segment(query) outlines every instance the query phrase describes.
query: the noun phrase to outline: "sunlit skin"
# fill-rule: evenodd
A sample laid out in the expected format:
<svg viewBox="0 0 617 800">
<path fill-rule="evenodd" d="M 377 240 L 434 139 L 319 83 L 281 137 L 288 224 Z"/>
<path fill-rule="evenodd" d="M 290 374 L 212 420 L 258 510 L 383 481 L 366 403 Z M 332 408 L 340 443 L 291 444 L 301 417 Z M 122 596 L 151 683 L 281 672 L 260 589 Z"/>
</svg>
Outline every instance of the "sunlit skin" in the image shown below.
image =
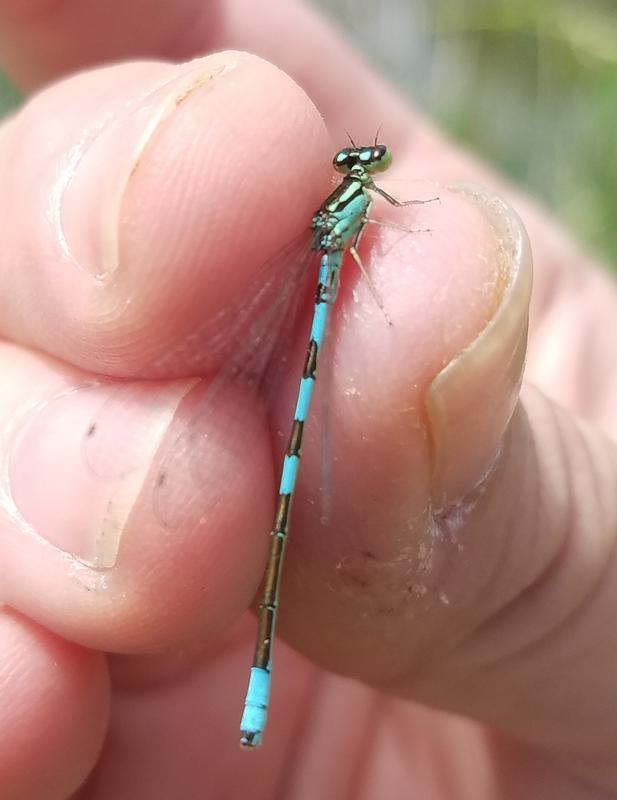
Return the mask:
<svg viewBox="0 0 617 800">
<path fill-rule="evenodd" d="M 0 337 L 3 476 L 0 518 L 0 588 L 7 605 L 0 619 L 0 787 L 10 800 L 310 797 L 492 799 L 613 797 L 617 791 L 617 721 L 611 709 L 617 688 L 614 543 L 617 530 L 617 382 L 616 291 L 610 279 L 536 205 L 444 139 L 373 74 L 326 25 L 297 4 L 263 3 L 257 18 L 249 0 L 205 4 L 184 0 L 143 16 L 136 4 L 35 3 L 0 6 L 0 52 L 14 82 L 28 92 L 50 86 L 0 129 Z M 348 263 L 333 318 L 331 357 L 337 368 L 326 385 L 331 428 L 333 518 L 319 523 L 320 411 L 307 438 L 283 585 L 274 695 L 266 743 L 256 754 L 238 748 L 238 723 L 255 631 L 250 611 L 264 568 L 281 450 L 298 381 L 291 373 L 265 415 L 245 413 L 256 400 L 230 390 L 195 430 L 194 445 L 211 480 L 196 481 L 189 452 L 166 477 L 166 525 L 154 507 L 160 452 L 188 425 L 209 381 L 228 354 L 215 345 L 230 323 L 224 311 L 255 279 L 267 258 L 296 239 L 338 178 L 331 153 L 348 140 L 372 142 L 378 125 L 396 159 L 377 183 L 397 198 L 440 196 L 440 202 L 398 210 L 376 197 L 375 217 L 431 233 L 410 235 L 376 226 L 363 238 L 363 254 L 392 323 L 389 327 L 353 263 Z M 530 265 L 520 224 L 492 197 L 449 188 L 460 179 L 497 188 L 523 217 L 534 253 L 534 291 L 525 380 L 518 398 Z M 307 341 L 303 330 L 291 347 L 292 362 L 301 364 Z M 181 67 L 167 63 L 218 50 L 226 52 Z M 225 49 L 256 51 L 280 67 Z M 489 333 L 501 309 L 500 337 Z M 101 61 L 120 63 L 86 72 Z"/>
</svg>

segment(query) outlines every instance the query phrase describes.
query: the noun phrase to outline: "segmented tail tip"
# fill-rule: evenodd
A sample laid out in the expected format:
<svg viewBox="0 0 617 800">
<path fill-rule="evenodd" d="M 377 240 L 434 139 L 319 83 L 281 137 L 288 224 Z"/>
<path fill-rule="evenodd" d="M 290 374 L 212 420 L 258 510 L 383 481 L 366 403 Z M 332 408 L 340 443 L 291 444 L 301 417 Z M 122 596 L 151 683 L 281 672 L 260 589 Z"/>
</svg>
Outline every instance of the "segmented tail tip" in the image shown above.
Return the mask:
<svg viewBox="0 0 617 800">
<path fill-rule="evenodd" d="M 260 735 L 253 731 L 241 731 L 240 747 L 247 749 L 254 749 L 261 745 L 261 735 Z"/>
</svg>

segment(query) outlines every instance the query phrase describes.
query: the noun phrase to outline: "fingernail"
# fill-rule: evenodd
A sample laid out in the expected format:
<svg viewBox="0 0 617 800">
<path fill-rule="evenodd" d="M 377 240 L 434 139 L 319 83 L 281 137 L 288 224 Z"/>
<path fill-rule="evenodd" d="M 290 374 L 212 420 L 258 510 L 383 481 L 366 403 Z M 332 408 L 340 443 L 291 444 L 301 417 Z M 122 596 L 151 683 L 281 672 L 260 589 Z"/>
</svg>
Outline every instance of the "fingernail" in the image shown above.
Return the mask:
<svg viewBox="0 0 617 800">
<path fill-rule="evenodd" d="M 114 565 L 127 520 L 144 484 L 157 450 L 181 401 L 196 381 L 191 379 L 158 386 L 142 382 L 128 383 L 120 386 L 105 384 L 84 386 L 60 393 L 25 411 L 10 433 L 9 452 L 3 472 L 9 486 L 0 487 L 2 504 L 21 527 L 90 566 L 108 568 Z"/>
<path fill-rule="evenodd" d="M 115 75 L 112 96 L 108 101 L 103 90 L 95 108 L 81 110 L 88 117 L 88 125 L 77 132 L 75 143 L 70 150 L 60 154 L 53 166 L 55 177 L 49 197 L 49 213 L 63 256 L 101 279 L 113 273 L 119 266 L 119 217 L 126 187 L 144 151 L 161 125 L 192 92 L 212 88 L 218 79 L 237 66 L 240 55 L 235 53 L 222 53 L 172 67 L 160 64 L 146 65 L 148 85 L 144 85 L 143 76 L 135 65 L 127 65 L 127 86 L 119 93 Z M 94 229 L 84 229 L 84 220 L 90 220 Z M 152 72 L 157 74 L 158 80 L 152 86 Z"/>
<path fill-rule="evenodd" d="M 425 397 L 433 448 L 432 497 L 433 508 L 437 511 L 450 506 L 464 497 L 488 474 L 498 454 L 502 438 L 517 401 L 523 373 L 527 340 L 528 314 L 532 277 L 531 251 L 525 230 L 517 214 L 502 200 L 480 187 L 465 184 L 448 187 L 451 191 L 460 193 L 479 207 L 488 220 L 497 241 L 498 261 L 495 265 L 502 287 L 501 298 L 491 319 L 474 340 L 442 369 L 432 382 Z"/>
</svg>

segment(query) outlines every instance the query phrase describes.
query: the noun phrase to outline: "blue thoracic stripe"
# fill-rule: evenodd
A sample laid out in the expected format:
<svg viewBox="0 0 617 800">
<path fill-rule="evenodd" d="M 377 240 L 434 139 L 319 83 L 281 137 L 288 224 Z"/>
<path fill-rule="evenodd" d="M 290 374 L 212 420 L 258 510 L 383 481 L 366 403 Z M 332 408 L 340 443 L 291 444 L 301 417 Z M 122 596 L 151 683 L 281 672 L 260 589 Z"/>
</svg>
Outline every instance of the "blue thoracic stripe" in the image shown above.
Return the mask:
<svg viewBox="0 0 617 800">
<path fill-rule="evenodd" d="M 291 494 L 295 487 L 297 477 L 299 462 L 299 457 L 295 455 L 286 455 L 284 458 L 279 493 L 282 494 Z"/>
</svg>

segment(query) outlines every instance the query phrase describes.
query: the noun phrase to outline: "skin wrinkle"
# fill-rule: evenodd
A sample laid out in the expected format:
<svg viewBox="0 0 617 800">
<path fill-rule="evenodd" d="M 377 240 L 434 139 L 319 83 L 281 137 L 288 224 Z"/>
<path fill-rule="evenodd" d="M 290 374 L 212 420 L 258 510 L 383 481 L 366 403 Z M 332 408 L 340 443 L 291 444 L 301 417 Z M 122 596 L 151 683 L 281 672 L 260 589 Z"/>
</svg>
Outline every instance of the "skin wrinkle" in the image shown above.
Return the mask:
<svg viewBox="0 0 617 800">
<path fill-rule="evenodd" d="M 541 486 L 538 492 L 537 490 L 536 479 L 539 473 L 539 462 L 537 449 L 534 445 L 533 439 L 528 428 L 528 443 L 527 460 L 533 459 L 533 468 L 529 470 L 525 469 L 525 473 L 523 479 L 523 484 L 524 490 L 529 497 L 533 491 L 537 491 L 538 498 L 538 503 L 531 503 L 533 516 L 524 527 L 529 533 L 528 542 L 532 540 L 534 549 L 539 547 L 538 537 L 532 533 L 542 529 L 543 507 L 541 500 Z M 510 508 L 510 515 L 508 519 L 512 523 L 509 527 L 511 534 L 505 537 L 506 547 L 511 546 L 512 538 L 515 534 L 517 529 L 516 520 L 516 516 L 520 511 L 518 504 L 513 497 L 513 501 Z M 497 582 L 500 578 L 496 573 L 495 577 Z M 529 563 L 533 563 L 534 559 L 532 557 Z"/>
<path fill-rule="evenodd" d="M 597 596 L 604 591 L 609 582 L 608 577 L 614 567 L 615 554 L 617 550 L 617 537 L 612 537 L 610 544 L 610 548 L 605 558 L 600 561 L 599 565 L 600 569 L 589 581 L 588 589 L 575 602 L 565 618 L 546 635 L 544 642 L 546 644 L 557 638 L 567 629 L 576 627 L 574 621 L 588 613 L 588 607 L 592 605 Z M 582 452 L 587 456 L 588 468 L 584 473 L 593 476 L 596 472 L 594 466 L 596 462 L 591 456 L 591 451 L 587 439 L 584 435 L 583 431 L 578 429 L 581 446 L 578 452 Z M 583 515 L 579 514 L 580 526 L 579 536 L 584 537 L 587 526 Z M 596 488 L 596 498 L 600 493 L 598 489 L 600 481 L 592 481 Z M 565 547 L 577 534 L 573 533 L 566 542 Z M 601 530 L 608 527 L 601 524 L 596 527 Z M 573 651 L 569 651 L 572 656 Z"/>
<path fill-rule="evenodd" d="M 491 480 L 495 467 L 494 462 L 485 476 L 462 498 L 451 503 L 445 508 L 428 510 L 431 516 L 431 525 L 440 532 L 439 538 L 448 540 L 453 544 L 461 544 L 457 535 L 457 531 L 465 531 L 467 518 L 472 515 Z"/>
<path fill-rule="evenodd" d="M 511 540 L 504 536 L 500 553 L 495 560 L 494 565 L 487 580 L 476 586 L 474 594 L 476 598 L 486 594 L 488 589 L 498 583 L 502 570 L 502 564 L 507 558 Z M 478 493 L 482 496 L 486 495 L 487 487 L 490 497 L 490 483 L 495 477 L 495 467 L 480 486 L 475 487 L 470 496 Z M 461 637 L 457 640 L 450 639 L 447 650 L 459 647 L 462 641 L 474 634 L 474 629 L 461 632 Z M 463 522 L 461 526 L 462 533 L 460 547 L 465 548 L 464 540 L 467 523 Z M 519 510 L 517 504 L 511 504 L 508 520 L 512 520 L 514 512 Z M 442 648 L 437 647 L 431 651 L 431 655 L 434 659 Z M 447 572 L 447 565 L 453 559 L 448 559 L 446 564 L 442 564 L 441 573 Z M 447 527 L 439 526 L 445 531 L 444 539 L 450 539 Z M 476 632 L 482 629 L 486 621 L 475 627 Z M 539 513 L 538 504 L 532 505 L 536 513 L 536 518 Z M 431 659 L 422 659 L 425 666 L 431 663 Z M 524 479 L 526 480 L 530 470 L 524 469 Z M 506 458 L 507 452 L 502 448 L 502 456 Z M 443 588 L 447 592 L 447 578 Z M 451 557 L 456 559 L 456 550 Z M 534 474 L 538 473 L 536 460 L 536 468 Z M 474 505 L 478 504 L 479 500 L 475 500 Z M 501 606 L 499 613 L 504 610 Z M 424 649 L 425 657 L 427 654 Z M 452 553 L 449 549 L 447 552 Z M 435 583 L 439 583 L 438 579 Z"/>
<path fill-rule="evenodd" d="M 480 597 L 488 592 L 499 582 L 501 574 L 501 568 L 507 557 L 509 550 L 507 538 L 504 537 L 504 543 L 495 561 L 487 581 L 477 586 L 472 604 Z M 454 634 L 451 638 L 446 649 L 453 651 L 461 648 L 471 641 L 477 632 L 481 630 L 487 621 L 486 617 L 485 619 L 461 631 L 457 638 Z M 508 520 L 511 520 L 512 510 Z"/>
<path fill-rule="evenodd" d="M 615 542 L 613 541 L 609 557 L 602 561 L 600 571 L 586 584 L 588 588 L 575 599 L 565 616 L 545 630 L 537 637 L 511 651 L 501 653 L 485 665 L 496 671 L 502 663 L 505 667 L 513 658 L 528 659 L 544 649 L 550 648 L 550 644 L 566 633 L 576 619 L 588 612 L 587 608 L 596 596 L 603 591 L 607 583 L 606 577 L 614 565 Z M 474 634 L 475 639 L 487 632 L 491 632 L 491 628 L 497 630 L 507 625 L 507 616 L 523 604 L 533 605 L 529 598 L 534 592 L 539 591 L 551 583 L 551 575 L 558 572 L 564 560 L 568 555 L 568 549 L 577 533 L 574 527 L 564 540 L 560 550 L 541 575 L 524 589 L 515 600 L 483 624 Z M 555 438 L 561 442 L 563 438 L 560 434 L 561 424 L 555 419 L 557 434 Z M 577 452 L 583 449 L 589 453 L 582 433 L 579 429 L 581 447 Z M 573 509 L 571 501 L 564 519 L 573 519 Z M 574 497 L 571 489 L 567 494 L 568 499 Z M 562 445 L 562 461 L 566 452 Z M 589 458 L 590 468 L 594 462 Z M 572 472 L 567 470 L 567 475 L 571 476 Z M 593 474 L 592 469 L 586 474 Z"/>
<path fill-rule="evenodd" d="M 421 676 L 431 669 L 431 665 L 440 659 L 447 659 L 449 653 L 454 652 L 458 649 L 464 649 L 476 634 L 480 634 L 493 617 L 489 617 L 473 627 L 461 628 L 458 637 L 451 627 L 448 633 L 447 641 L 439 636 L 440 632 L 450 624 L 446 618 L 441 627 L 432 623 L 431 628 L 431 635 L 429 641 L 425 639 L 419 647 L 413 662 L 403 676 L 394 680 L 395 684 L 404 677 L 410 685 L 419 680 Z M 477 598 L 484 594 L 488 588 L 499 581 L 499 566 L 507 556 L 509 541 L 504 537 L 504 544 L 486 583 L 479 584 L 475 589 L 474 598 L 468 604 L 475 605 Z M 444 585 L 446 593 L 450 596 L 447 589 L 447 580 Z M 503 611 L 502 606 L 495 616 Z"/>
<path fill-rule="evenodd" d="M 589 608 L 597 598 L 604 591 L 607 584 L 606 578 L 615 566 L 615 554 L 617 550 L 615 543 L 613 543 L 610 552 L 597 576 L 597 581 L 592 583 L 587 592 L 581 596 L 578 603 L 574 605 L 567 617 L 551 630 L 547 634 L 542 642 L 534 642 L 530 648 L 522 651 L 523 655 L 533 652 L 543 646 L 550 645 L 553 641 L 558 639 L 561 635 L 566 634 L 569 628 L 576 628 L 575 622 L 588 613 Z M 574 660 L 578 654 L 584 654 L 581 650 L 577 651 L 570 649 L 568 653 L 568 660 Z M 586 651 L 586 642 L 582 646 Z"/>
<path fill-rule="evenodd" d="M 522 586 L 516 594 L 504 605 L 475 628 L 468 640 L 468 644 L 473 648 L 473 639 L 480 639 L 484 636 L 507 626 L 507 619 L 510 614 L 517 612 L 519 607 L 529 602 L 529 598 L 535 591 L 540 591 L 550 582 L 549 577 L 557 570 L 567 554 L 567 545 L 570 538 L 568 534 L 561 544 L 539 573 L 531 577 L 530 581 Z M 539 487 L 539 499 L 537 503 L 532 503 L 533 507 L 538 509 L 538 519 L 544 504 L 542 500 L 542 482 L 533 479 L 538 476 L 538 464 L 536 439 L 530 437 L 527 459 L 533 454 L 536 466 L 535 473 L 530 470 L 524 469 L 525 476 L 532 473 L 532 484 Z M 491 662 L 484 662 L 486 666 L 491 665 L 497 665 L 512 658 L 514 654 L 519 655 L 534 647 L 536 639 L 524 645 L 517 645 L 515 651 L 499 652 Z M 552 439 L 557 439 L 562 451 L 562 461 L 564 454 L 560 436 L 555 435 Z M 556 420 L 553 420 L 557 434 Z M 566 513 L 565 518 L 570 518 L 570 514 Z M 545 636 L 541 633 L 540 641 Z"/>
<path fill-rule="evenodd" d="M 487 618 L 470 628 L 465 629 L 457 639 L 451 631 L 447 644 L 430 647 L 423 646 L 423 657 L 414 661 L 412 668 L 406 675 L 408 682 L 413 683 L 439 658 L 447 658 L 446 653 L 473 649 L 475 640 L 480 640 L 487 634 L 492 635 L 493 629 L 504 628 L 504 620 L 512 611 L 516 611 L 521 603 L 526 603 L 530 593 L 543 586 L 547 576 L 553 572 L 558 562 L 563 559 L 564 554 L 563 550 L 559 550 L 540 574 L 536 576 L 509 600 Z M 492 578 L 476 590 L 476 598 L 485 592 L 487 587 L 499 581 L 499 567 L 497 562 L 491 573 Z M 505 537 L 500 561 L 507 559 L 508 547 L 511 540 Z M 506 654 L 499 654 L 494 663 L 498 664 L 512 657 L 512 652 Z M 523 464 L 521 468 L 526 479 L 532 470 L 525 469 Z M 534 503 L 532 508 L 539 510 L 541 503 Z M 533 476 L 530 479 L 532 486 L 537 486 Z M 533 452 L 535 455 L 535 448 L 528 450 L 527 457 Z M 511 509 L 519 510 L 515 503 Z M 485 660 L 484 665 L 494 664 Z M 439 630 L 432 627 L 433 634 Z M 521 652 L 518 646 L 514 653 Z M 535 475 L 539 474 L 536 467 Z M 475 600 L 470 603 L 475 605 Z"/>
<path fill-rule="evenodd" d="M 533 605 L 533 601 L 529 598 L 536 592 L 541 591 L 546 583 L 550 581 L 552 575 L 559 570 L 564 558 L 564 553 L 560 552 L 555 558 L 537 578 L 522 589 L 520 593 L 506 606 L 490 617 L 475 629 L 465 644 L 465 649 L 474 648 L 474 639 L 480 639 L 487 634 L 492 636 L 495 631 L 508 625 L 508 616 L 513 613 L 517 613 L 520 607 L 526 605 Z M 549 631 L 544 631 L 538 636 L 523 644 L 517 644 L 514 649 L 504 650 L 489 660 L 483 660 L 481 669 L 497 670 L 500 665 L 506 666 L 511 665 L 515 658 L 524 658 L 532 654 L 538 649 L 544 646 L 556 628 Z M 567 623 L 567 618 L 562 623 Z"/>
<path fill-rule="evenodd" d="M 495 592 L 496 587 L 500 582 L 503 574 L 504 566 L 512 550 L 511 545 L 511 539 L 507 535 L 503 537 L 501 549 L 494 562 L 493 567 L 485 583 L 481 584 L 478 588 L 476 593 L 477 597 L 488 594 L 492 597 L 500 592 Z M 504 520 L 504 529 L 512 531 L 516 531 L 515 516 L 520 510 L 517 502 L 510 502 L 508 505 L 508 513 Z M 537 504 L 534 508 L 536 515 L 536 522 L 540 513 Z M 474 629 L 472 628 L 469 635 L 471 637 L 474 633 Z M 507 455 L 504 447 L 504 459 Z M 525 471 L 525 479 L 527 480 L 527 471 Z M 537 467 L 534 473 L 537 474 Z"/>
</svg>

